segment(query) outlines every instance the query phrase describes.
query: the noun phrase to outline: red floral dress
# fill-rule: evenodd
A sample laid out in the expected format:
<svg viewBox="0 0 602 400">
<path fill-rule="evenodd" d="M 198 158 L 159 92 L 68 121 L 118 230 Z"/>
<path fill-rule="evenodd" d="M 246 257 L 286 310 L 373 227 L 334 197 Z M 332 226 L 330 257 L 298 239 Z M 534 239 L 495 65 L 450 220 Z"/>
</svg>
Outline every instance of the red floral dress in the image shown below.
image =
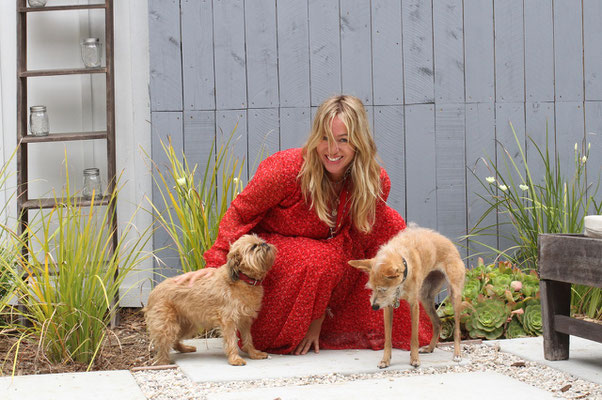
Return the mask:
<svg viewBox="0 0 602 400">
<path fill-rule="evenodd" d="M 329 226 L 322 222 L 305 201 L 297 178 L 303 162 L 302 149 L 291 149 L 276 153 L 262 162 L 248 185 L 235 199 L 221 221 L 218 237 L 213 247 L 204 254 L 208 267 L 219 267 L 225 263 L 229 245 L 245 233 L 253 232 L 276 246 L 278 252 L 275 263 L 263 283 L 264 293 L 262 308 L 252 327 L 253 340 L 257 348 L 268 352 L 285 354 L 294 350 L 304 337 L 312 321 L 326 314 L 320 334 L 320 349 L 368 348 L 381 350 L 384 345 L 383 311 L 372 311 L 369 300 L 370 292 L 366 287 L 367 275 L 349 266 L 347 260 L 373 257 L 380 246 L 406 226 L 402 216 L 385 204 L 390 188 L 390 181 L 385 171 L 380 170 L 384 201 L 377 202 L 376 221 L 370 233 L 364 234 L 355 229 L 347 215 L 346 193 L 341 194 L 338 229 L 332 238 Z M 394 313 L 393 347 L 409 349 L 411 327 L 408 304 L 404 301 Z M 425 345 L 431 340 L 432 328 L 428 317 L 421 307 L 419 334 L 420 346 Z"/>
</svg>

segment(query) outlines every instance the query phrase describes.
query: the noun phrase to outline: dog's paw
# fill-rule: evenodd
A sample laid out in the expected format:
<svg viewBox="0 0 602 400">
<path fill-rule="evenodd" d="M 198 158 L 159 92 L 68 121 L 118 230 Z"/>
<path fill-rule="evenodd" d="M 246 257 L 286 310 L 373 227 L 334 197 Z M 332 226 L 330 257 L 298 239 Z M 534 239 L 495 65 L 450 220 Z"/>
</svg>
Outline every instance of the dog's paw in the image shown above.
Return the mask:
<svg viewBox="0 0 602 400">
<path fill-rule="evenodd" d="M 235 366 L 242 366 L 246 365 L 246 361 L 243 359 L 239 357 L 237 358 L 229 359 L 229 364 Z"/>
<path fill-rule="evenodd" d="M 182 344 L 180 344 L 175 347 L 175 349 L 178 351 L 182 353 L 187 353 L 196 352 L 196 347 Z"/>
<path fill-rule="evenodd" d="M 410 361 L 410 365 L 414 367 L 414 368 L 418 368 L 420 366 L 420 362 L 417 358 L 416 360 L 412 360 Z"/>
<path fill-rule="evenodd" d="M 427 345 L 428 346 L 424 346 L 420 348 L 419 349 L 419 353 L 432 353 L 434 349 L 434 347 L 431 348 L 431 347 Z"/>
<path fill-rule="evenodd" d="M 258 351 L 254 351 L 256 352 L 251 352 L 249 353 L 249 357 L 252 359 L 264 359 L 268 358 L 268 354 L 264 352 Z"/>
<path fill-rule="evenodd" d="M 390 360 L 380 360 L 382 361 L 378 364 L 378 368 L 382 369 L 387 368 L 390 366 Z"/>
<path fill-rule="evenodd" d="M 461 362 L 462 358 L 460 355 L 455 356 L 453 357 L 453 361 L 458 363 Z"/>
</svg>

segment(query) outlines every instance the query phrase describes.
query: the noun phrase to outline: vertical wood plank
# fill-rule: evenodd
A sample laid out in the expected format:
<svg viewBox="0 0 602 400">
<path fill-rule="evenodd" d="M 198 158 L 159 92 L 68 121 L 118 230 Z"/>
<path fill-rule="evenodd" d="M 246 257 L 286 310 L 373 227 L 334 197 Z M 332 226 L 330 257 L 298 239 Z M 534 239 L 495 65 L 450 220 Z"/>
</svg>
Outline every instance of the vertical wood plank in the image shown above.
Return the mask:
<svg viewBox="0 0 602 400">
<path fill-rule="evenodd" d="M 260 162 L 269 156 L 279 151 L 279 120 L 278 109 L 272 108 L 267 109 L 253 109 L 248 111 L 248 135 L 249 175 L 251 178 L 254 174 L 256 169 Z"/>
<path fill-rule="evenodd" d="M 584 59 L 585 81 L 585 100 L 602 100 L 602 74 L 599 72 L 602 71 L 602 46 L 599 45 L 602 43 L 602 30 L 600 27 L 600 21 L 602 21 L 602 3 L 598 0 L 583 0 L 583 13 Z"/>
<path fill-rule="evenodd" d="M 309 56 L 308 9 L 307 0 L 302 1 L 296 0 L 280 0 L 277 2 L 278 26 L 279 85 L 280 91 L 280 106 L 285 107 L 308 107 L 310 103 Z"/>
<path fill-rule="evenodd" d="M 399 212 L 402 216 L 406 216 L 405 185 L 406 187 L 405 172 L 404 117 L 402 106 L 374 106 L 374 128 L 373 132 L 378 151 L 383 163 L 383 166 L 389 175 L 391 182 L 391 190 L 388 199 L 387 204 Z"/>
<path fill-rule="evenodd" d="M 341 52 L 339 22 L 339 4 L 334 1 L 327 2 L 319 0 L 309 0 L 310 58 L 311 106 L 318 106 L 328 97 L 341 93 Z"/>
<path fill-rule="evenodd" d="M 493 0 L 464 0 L 464 13 L 465 69 L 466 102 L 494 102 L 494 57 L 493 14 Z"/>
<path fill-rule="evenodd" d="M 522 149 L 525 149 L 525 116 L 524 103 L 498 103 L 496 107 L 496 136 L 498 143 L 496 150 L 497 163 L 498 169 L 507 180 L 509 172 L 516 185 L 523 182 L 522 178 L 518 176 L 511 163 L 509 156 L 513 160 L 524 178 L 524 164 L 522 160 L 514 134 L 510 125 L 511 122 Z M 507 214 L 501 214 L 498 219 L 499 249 L 504 250 L 508 249 L 517 243 L 512 239 L 516 232 Z"/>
<path fill-rule="evenodd" d="M 149 48 L 151 107 L 151 111 L 175 111 L 182 110 L 182 96 L 181 92 L 182 84 L 181 68 L 180 29 L 179 0 L 162 1 L 156 0 L 150 0 L 148 5 L 149 9 Z"/>
<path fill-rule="evenodd" d="M 585 102 L 585 110 L 586 146 L 590 146 L 589 157 L 587 163 L 587 183 L 596 186 L 598 182 L 602 182 L 602 152 L 598 149 L 602 149 L 602 102 Z M 602 204 L 602 190 L 599 189 L 596 197 L 597 205 Z M 589 192 L 591 196 L 593 193 L 593 187 Z"/>
<path fill-rule="evenodd" d="M 374 105 L 403 105 L 403 70 L 401 12 L 401 2 L 390 0 L 372 0 L 372 55 L 373 73 L 372 77 L 374 101 Z"/>
<path fill-rule="evenodd" d="M 486 178 L 495 175 L 487 166 L 484 160 L 495 160 L 495 118 L 494 105 L 489 103 L 466 104 L 466 148 L 467 176 L 466 181 L 467 203 L 467 221 L 469 230 L 475 227 L 477 223 L 489 208 L 487 204 L 480 196 L 487 196 L 487 192 L 481 183 L 487 185 Z M 467 266 L 473 267 L 477 265 L 477 258 L 490 253 L 489 247 L 497 248 L 497 216 L 495 212 L 490 214 L 479 224 L 479 228 L 493 227 L 493 235 L 479 235 L 473 240 L 468 240 L 468 255 Z"/>
<path fill-rule="evenodd" d="M 276 31 L 276 4 L 274 0 L 254 0 L 245 2 L 246 49 L 247 55 L 248 101 L 249 108 L 260 108 L 277 107 L 279 102 L 278 97 L 278 77 Z"/>
<path fill-rule="evenodd" d="M 342 89 L 344 93 L 356 96 L 366 105 L 372 105 L 372 80 L 371 19 L 371 11 L 370 2 L 363 0 L 348 0 L 340 3 L 341 25 L 341 59 Z"/>
<path fill-rule="evenodd" d="M 231 154 L 239 159 L 239 163 L 244 160 L 245 167 L 241 176 L 245 184 L 248 182 L 248 145 L 247 122 L 247 110 L 220 110 L 216 112 L 216 130 L 217 144 L 218 148 L 227 141 L 231 134 L 234 132 L 230 143 L 230 150 Z"/>
<path fill-rule="evenodd" d="M 535 147 L 536 144 L 545 157 L 546 147 L 546 142 L 547 144 L 552 163 L 554 159 L 555 139 L 555 131 L 554 102 L 528 103 L 526 105 L 526 133 L 535 143 L 527 138 L 526 149 L 527 162 L 533 181 L 537 184 L 544 184 L 545 180 L 545 166 L 541 156 Z M 547 131 L 547 142 L 546 141 L 546 129 Z"/>
<path fill-rule="evenodd" d="M 406 186 L 407 218 L 408 222 L 415 222 L 424 227 L 437 229 L 437 208 L 435 142 L 435 118 L 433 105 L 424 105 L 410 105 L 405 107 L 406 137 Z"/>
<path fill-rule="evenodd" d="M 526 101 L 531 102 L 554 101 L 554 40 L 553 23 L 552 0 L 530 0 L 524 2 L 525 34 L 525 79 Z"/>
<path fill-rule="evenodd" d="M 283 150 L 291 148 L 298 148 L 303 146 L 309 135 L 311 128 L 311 113 L 309 107 L 304 107 L 300 108 L 280 108 L 280 133 L 281 131 L 280 149 Z"/>
<path fill-rule="evenodd" d="M 215 139 L 215 111 L 184 111 L 184 117 L 183 134 L 184 152 L 189 163 L 190 168 L 193 168 L 195 164 L 198 165 L 195 176 L 196 181 L 202 178 L 208 163 L 214 165 L 209 158 Z M 213 152 L 215 156 L 215 147 L 213 147 Z"/>
<path fill-rule="evenodd" d="M 495 48 L 495 72 L 496 102 L 515 102 L 524 101 L 524 46 L 523 23 L 523 0 L 494 1 Z"/>
<path fill-rule="evenodd" d="M 582 14 L 581 1 L 577 2 L 569 0 L 554 0 L 554 32 L 555 66 L 556 100 L 564 102 L 573 101 L 583 101 L 583 55 L 582 32 Z"/>
<path fill-rule="evenodd" d="M 558 102 L 556 104 L 556 152 L 558 156 L 560 164 L 560 172 L 568 182 L 571 180 L 575 172 L 575 142 L 581 151 L 585 136 L 584 116 L 583 103 L 579 102 Z"/>
<path fill-rule="evenodd" d="M 183 124 L 181 112 L 155 112 L 151 114 L 151 156 L 154 162 L 166 178 L 168 187 L 172 187 L 172 182 L 167 171 L 169 164 L 168 159 L 161 145 L 161 140 L 166 146 L 168 143 L 168 137 L 171 137 L 172 145 L 177 155 L 183 152 Z M 173 246 L 173 241 L 169 235 L 161 226 L 157 226 L 153 238 L 153 247 L 155 250 L 164 249 L 157 252 L 158 259 L 154 258 L 154 282 L 161 282 L 165 277 L 176 276 L 182 269 L 178 253 Z M 167 209 L 156 184 L 153 184 L 152 195 L 152 201 L 161 213 Z M 162 187 L 165 197 L 167 194 L 165 192 L 166 188 Z M 152 172 L 156 175 L 156 170 Z M 157 175 L 155 179 L 159 179 Z"/>
<path fill-rule="evenodd" d="M 431 1 L 415 0 L 406 0 L 402 5 L 403 49 L 404 78 L 405 92 L 405 104 L 434 103 L 434 74 L 433 67 L 432 6 Z"/>
<path fill-rule="evenodd" d="M 466 197 L 465 188 L 466 184 L 465 173 L 465 108 L 463 104 L 437 104 L 435 110 L 436 169 L 437 207 L 437 229 L 444 235 L 448 237 L 453 241 L 459 242 L 459 236 L 465 235 L 467 231 L 466 222 Z"/>
<path fill-rule="evenodd" d="M 182 48 L 183 92 L 184 110 L 215 110 L 215 93 L 213 46 L 213 17 L 211 0 L 181 0 Z"/>
<path fill-rule="evenodd" d="M 247 90 L 246 67 L 244 4 L 244 0 L 213 0 L 214 24 L 214 46 L 215 68 L 215 94 L 216 108 L 220 110 L 238 109 L 247 107 Z"/>
<path fill-rule="evenodd" d="M 464 47 L 463 14 L 462 0 L 440 0 L 433 2 L 433 21 L 435 80 L 434 84 L 435 102 L 446 103 L 464 103 Z"/>
</svg>

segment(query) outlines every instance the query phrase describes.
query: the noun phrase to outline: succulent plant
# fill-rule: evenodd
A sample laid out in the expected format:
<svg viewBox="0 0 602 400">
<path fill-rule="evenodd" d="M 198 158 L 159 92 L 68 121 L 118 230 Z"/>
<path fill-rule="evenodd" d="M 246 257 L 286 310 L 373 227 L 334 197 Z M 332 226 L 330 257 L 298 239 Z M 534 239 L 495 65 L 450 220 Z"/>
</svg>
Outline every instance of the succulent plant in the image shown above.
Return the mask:
<svg viewBox="0 0 602 400">
<path fill-rule="evenodd" d="M 542 326 L 541 306 L 538 300 L 537 302 L 527 305 L 524 310 L 524 314 L 518 317 L 522 320 L 521 321 L 524 329 L 527 334 L 531 336 L 541 336 L 543 327 Z"/>
<path fill-rule="evenodd" d="M 476 299 L 479 294 L 481 291 L 481 284 L 480 280 L 474 279 L 472 280 L 468 280 L 465 284 L 463 291 L 463 297 L 469 299 Z"/>
<path fill-rule="evenodd" d="M 509 315 L 509 311 L 504 301 L 496 298 L 483 298 L 473 305 L 473 309 L 470 315 L 470 318 L 466 325 L 469 335 L 474 338 L 484 338 L 491 340 L 499 338 L 503 333 L 504 325 Z"/>
<path fill-rule="evenodd" d="M 505 337 L 509 339 L 516 338 L 526 337 L 528 336 L 520 322 L 515 318 L 513 318 L 509 324 L 506 330 Z"/>
<path fill-rule="evenodd" d="M 453 337 L 454 329 L 454 319 L 453 317 L 449 317 L 441 320 L 441 327 L 440 336 L 439 334 L 440 339 L 444 341 L 452 338 Z"/>
</svg>

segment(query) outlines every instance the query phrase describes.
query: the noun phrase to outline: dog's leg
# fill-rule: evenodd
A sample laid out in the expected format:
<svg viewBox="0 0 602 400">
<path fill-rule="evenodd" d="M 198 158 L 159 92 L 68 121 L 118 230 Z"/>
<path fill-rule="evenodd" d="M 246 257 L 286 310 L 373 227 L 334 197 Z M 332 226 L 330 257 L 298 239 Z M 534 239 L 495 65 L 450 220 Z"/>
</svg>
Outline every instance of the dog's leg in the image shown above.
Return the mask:
<svg viewBox="0 0 602 400">
<path fill-rule="evenodd" d="M 232 321 L 222 321 L 222 326 L 221 326 L 224 343 L 224 349 L 228 359 L 228 361 L 231 365 L 238 366 L 246 365 L 246 362 L 240 356 L 238 352 L 238 348 L 236 330 L 236 324 Z"/>
<path fill-rule="evenodd" d="M 378 365 L 378 368 L 386 368 L 390 366 L 392 347 L 392 328 L 393 314 L 393 310 L 392 306 L 389 306 L 384 309 L 384 324 L 385 344 L 383 357 L 381 361 Z"/>
<path fill-rule="evenodd" d="M 433 329 L 433 334 L 430 342 L 428 346 L 425 346 L 419 349 L 419 353 L 432 353 L 437 345 L 439 339 L 441 327 L 441 322 L 436 310 L 434 301 L 435 297 L 439 292 L 445 277 L 440 271 L 432 271 L 427 277 L 423 283 L 420 292 L 420 300 L 426 312 L 430 319 Z"/>
<path fill-rule="evenodd" d="M 196 351 L 196 347 L 183 344 L 181 341 L 183 339 L 193 337 L 195 333 L 197 333 L 198 330 L 194 325 L 187 321 L 182 321 L 180 328 L 180 334 L 173 346 L 174 349 L 182 353 L 188 353 Z"/>
<path fill-rule="evenodd" d="M 418 348 L 419 346 L 418 332 L 419 318 L 419 302 L 415 299 L 411 299 L 410 303 L 411 325 L 411 331 L 410 354 L 410 364 L 415 367 L 419 367 L 420 365 Z"/>
<path fill-rule="evenodd" d="M 460 318 L 462 310 L 462 305 L 461 294 L 462 292 L 461 287 L 452 287 L 451 294 L 452 303 L 454 310 L 454 318 L 455 322 L 454 329 L 454 352 L 453 361 L 457 362 L 461 362 L 461 350 L 460 343 L 461 337 L 460 322 Z"/>
<path fill-rule="evenodd" d="M 242 350 L 248 354 L 251 359 L 265 359 L 269 356 L 267 353 L 259 351 L 254 347 L 252 338 L 250 330 L 252 323 L 252 318 L 242 318 L 239 324 L 239 331 L 241 336 L 242 342 Z"/>
<path fill-rule="evenodd" d="M 169 351 L 179 335 L 180 329 L 177 319 L 174 315 L 172 308 L 167 305 L 163 307 L 156 307 L 146 312 L 146 321 L 149 332 L 150 340 L 156 352 L 156 355 L 154 364 L 159 365 L 163 365 L 170 364 Z"/>
</svg>

